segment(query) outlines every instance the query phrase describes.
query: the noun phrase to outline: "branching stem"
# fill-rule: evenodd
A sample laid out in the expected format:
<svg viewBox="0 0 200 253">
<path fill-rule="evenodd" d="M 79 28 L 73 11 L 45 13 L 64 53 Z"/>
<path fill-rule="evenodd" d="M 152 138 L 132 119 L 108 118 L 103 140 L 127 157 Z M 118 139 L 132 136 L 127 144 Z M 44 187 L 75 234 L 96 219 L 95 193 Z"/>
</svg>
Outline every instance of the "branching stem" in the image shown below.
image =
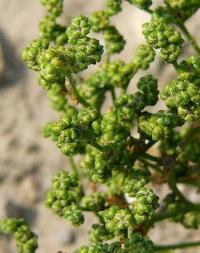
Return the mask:
<svg viewBox="0 0 200 253">
<path fill-rule="evenodd" d="M 157 165 L 153 164 L 142 158 L 137 159 L 146 165 L 161 173 L 163 173 L 163 172 Z"/>
<path fill-rule="evenodd" d="M 77 101 L 85 107 L 88 107 L 89 105 L 87 102 L 79 93 L 76 86 L 75 81 L 73 78 L 68 79 L 70 80 L 70 84 L 72 88 L 74 96 L 76 97 Z"/>
<path fill-rule="evenodd" d="M 160 160 L 160 158 L 158 157 L 156 157 L 147 153 L 143 153 L 141 156 L 147 159 L 155 162 L 159 162 Z"/>
<path fill-rule="evenodd" d="M 191 45 L 198 54 L 200 54 L 200 48 L 195 40 L 188 30 L 184 24 L 178 24 L 178 26 L 181 30 Z"/>
<path fill-rule="evenodd" d="M 69 157 L 69 161 L 73 171 L 78 174 L 78 170 L 73 156 L 71 154 Z"/>
<path fill-rule="evenodd" d="M 154 249 L 156 250 L 154 251 L 162 251 L 171 250 L 180 249 L 192 247 L 196 247 L 200 246 L 200 241 L 196 241 L 198 242 L 193 242 L 179 243 L 175 244 L 163 245 L 155 245 Z"/>
</svg>

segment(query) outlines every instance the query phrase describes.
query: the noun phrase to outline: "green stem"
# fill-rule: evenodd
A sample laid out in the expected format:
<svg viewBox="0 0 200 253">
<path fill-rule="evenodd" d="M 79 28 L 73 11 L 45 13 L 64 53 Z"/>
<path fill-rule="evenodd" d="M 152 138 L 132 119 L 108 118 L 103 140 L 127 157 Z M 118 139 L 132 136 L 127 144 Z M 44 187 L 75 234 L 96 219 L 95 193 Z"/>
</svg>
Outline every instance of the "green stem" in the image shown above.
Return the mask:
<svg viewBox="0 0 200 253">
<path fill-rule="evenodd" d="M 148 145 L 147 143 L 146 146 L 146 151 L 152 147 L 156 142 L 154 141 L 149 141 Z"/>
<path fill-rule="evenodd" d="M 152 15 L 153 11 L 150 9 L 145 9 L 143 10 Z"/>
<path fill-rule="evenodd" d="M 115 101 L 116 97 L 115 91 L 113 87 L 111 90 L 110 90 L 113 102 Z"/>
<path fill-rule="evenodd" d="M 177 62 L 173 62 L 173 65 L 175 69 L 179 74 L 180 70 L 179 66 Z"/>
<path fill-rule="evenodd" d="M 184 214 L 188 212 L 192 211 L 194 210 L 190 207 L 192 206 L 186 206 L 188 205 L 184 206 L 184 208 L 177 209 L 176 211 L 166 212 L 164 212 L 156 213 L 152 221 L 152 223 L 159 222 L 163 220 L 172 218 L 177 216 L 178 215 Z M 194 209 L 196 209 L 195 207 Z"/>
<path fill-rule="evenodd" d="M 192 247 L 196 247 L 200 246 L 200 241 L 195 241 L 197 242 L 191 242 L 181 243 L 165 245 L 155 245 L 154 247 L 155 251 L 160 251 L 171 250 L 180 249 Z"/>
<path fill-rule="evenodd" d="M 194 205 L 194 204 L 187 200 L 184 196 L 179 190 L 176 183 L 177 183 L 176 181 L 176 177 L 174 171 L 171 171 L 170 176 L 169 174 L 169 179 L 168 184 L 171 189 L 179 198 L 181 200 L 185 203 L 187 203 L 189 205 Z"/>
<path fill-rule="evenodd" d="M 138 160 L 150 167 L 157 171 L 161 173 L 163 173 L 163 171 L 156 165 L 149 162 L 142 158 L 139 158 Z"/>
<path fill-rule="evenodd" d="M 147 159 L 155 162 L 159 162 L 160 160 L 160 158 L 158 157 L 156 157 L 147 153 L 143 153 L 142 155 L 141 153 L 141 157 L 143 157 Z"/>
<path fill-rule="evenodd" d="M 69 80 L 73 91 L 74 96 L 76 97 L 77 101 L 85 107 L 91 106 L 87 103 L 87 102 L 79 93 L 76 86 L 75 80 L 71 77 Z"/>
<path fill-rule="evenodd" d="M 71 154 L 69 157 L 69 161 L 73 171 L 78 174 L 78 170 L 76 164 L 74 160 L 74 158 Z"/>
<path fill-rule="evenodd" d="M 200 179 L 198 178 L 190 178 L 184 177 L 186 178 L 179 178 L 177 182 L 182 184 L 186 184 L 198 187 L 199 189 L 200 187 Z"/>
<path fill-rule="evenodd" d="M 102 152 L 104 151 L 104 148 L 98 144 L 94 142 L 90 143 L 89 144 L 98 150 Z"/>
<path fill-rule="evenodd" d="M 193 37 L 189 32 L 184 24 L 178 24 L 178 26 L 181 30 L 191 45 L 198 54 L 200 54 L 200 48 L 197 43 Z"/>
</svg>

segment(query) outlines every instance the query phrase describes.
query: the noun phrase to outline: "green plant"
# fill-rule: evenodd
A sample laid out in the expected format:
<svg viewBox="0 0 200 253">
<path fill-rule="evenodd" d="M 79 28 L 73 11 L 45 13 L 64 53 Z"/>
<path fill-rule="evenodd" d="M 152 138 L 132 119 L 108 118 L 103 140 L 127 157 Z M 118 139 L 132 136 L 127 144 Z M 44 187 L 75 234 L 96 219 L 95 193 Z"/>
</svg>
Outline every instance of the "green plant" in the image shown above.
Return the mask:
<svg viewBox="0 0 200 253">
<path fill-rule="evenodd" d="M 52 178 L 52 189 L 48 192 L 45 203 L 55 214 L 78 226 L 84 223 L 84 212 L 92 212 L 99 218 L 99 223 L 93 225 L 89 232 L 91 244 L 78 249 L 75 253 L 147 253 L 199 246 L 200 242 L 179 243 L 172 245 L 157 245 L 148 238 L 148 232 L 156 223 L 166 219 L 180 223 L 187 228 L 199 229 L 200 224 L 200 203 L 195 203 L 186 198 L 176 184 L 194 185 L 199 191 L 200 185 L 200 130 L 199 126 L 200 114 L 200 48 L 184 25 L 185 21 L 195 14 L 200 6 L 200 0 L 165 0 L 163 7 L 151 8 L 152 0 L 126 0 L 132 4 L 149 13 L 151 17 L 150 21 L 143 25 L 143 31 L 147 44 L 141 45 L 132 60 L 127 63 L 121 60 L 114 60 L 111 55 L 122 52 L 125 44 L 124 38 L 110 22 L 111 17 L 121 11 L 122 0 L 105 0 L 105 9 L 94 13 L 89 17 L 81 16 L 75 17 L 67 28 L 57 23 L 57 18 L 62 12 L 64 0 L 40 0 L 47 10 L 47 14 L 39 26 L 39 38 L 33 41 L 23 52 L 23 58 L 30 69 L 39 72 L 39 83 L 47 92 L 53 107 L 61 114 L 56 122 L 48 123 L 44 128 L 44 136 L 49 137 L 55 142 L 62 153 L 70 159 L 72 172 L 60 171 Z M 155 58 L 155 48 L 162 61 L 173 66 L 177 72 L 177 78 L 159 91 L 156 78 L 149 74 L 141 77 L 137 84 L 137 91 L 131 94 L 127 93 L 128 85 L 137 72 L 147 70 Z M 6 233 L 15 233 L 19 253 L 33 253 L 37 247 L 36 236 L 30 232 L 24 220 L 2 219 L 0 230 Z M 167 183 L 171 191 L 162 203 L 151 188 L 155 180 L 160 184 Z M 179 60 L 184 42 L 183 38 L 195 49 L 195 54 L 181 61 Z M 86 79 L 81 78 L 78 73 L 101 61 L 98 69 Z M 165 102 L 167 108 L 150 114 L 147 110 L 147 106 L 155 106 L 160 98 Z M 103 114 L 101 109 L 107 93 L 111 94 L 113 103 L 111 108 Z M 86 194 L 80 178 L 91 181 L 93 186 L 90 194 Z M 104 49 L 98 40 L 94 39 L 90 32 L 101 32 L 106 43 Z M 154 155 L 150 152 L 155 144 L 159 144 L 159 155 Z M 79 154 L 82 158 L 80 164 L 76 164 L 74 157 Z M 134 126 L 137 130 L 137 138 L 131 133 Z"/>
</svg>

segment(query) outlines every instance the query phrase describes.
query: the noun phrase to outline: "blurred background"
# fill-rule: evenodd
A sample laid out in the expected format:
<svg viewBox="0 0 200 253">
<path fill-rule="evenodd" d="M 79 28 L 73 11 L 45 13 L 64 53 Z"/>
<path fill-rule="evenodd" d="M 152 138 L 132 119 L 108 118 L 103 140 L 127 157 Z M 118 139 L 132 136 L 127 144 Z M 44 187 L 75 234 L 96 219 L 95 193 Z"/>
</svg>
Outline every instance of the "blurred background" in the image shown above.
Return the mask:
<svg viewBox="0 0 200 253">
<path fill-rule="evenodd" d="M 55 112 L 50 108 L 46 94 L 37 84 L 37 74 L 28 70 L 21 60 L 22 49 L 33 39 L 37 37 L 38 23 L 44 13 L 44 9 L 41 5 L 39 0 L 0 0 L 0 217 L 6 216 L 24 217 L 39 236 L 39 246 L 38 253 L 56 253 L 59 249 L 67 253 L 72 251 L 80 245 L 87 243 L 87 228 L 94 221 L 94 217 L 88 217 L 84 225 L 79 228 L 74 228 L 45 208 L 43 202 L 45 193 L 50 186 L 51 179 L 57 170 L 68 167 L 67 161 L 60 153 L 53 142 L 42 137 L 41 128 L 46 122 L 56 118 Z M 117 56 L 127 61 L 132 58 L 137 48 L 144 40 L 141 31 L 141 25 L 150 19 L 149 15 L 124 2 L 123 12 L 113 18 L 112 22 L 116 25 L 127 41 L 124 52 Z M 200 231 L 185 230 L 179 225 L 167 222 L 161 224 L 151 231 L 151 238 L 160 243 L 184 241 L 191 239 L 196 239 L 200 237 Z M 89 15 L 94 11 L 103 8 L 104 0 L 65 0 L 65 13 L 60 20 L 67 25 L 71 18 L 80 14 Z M 163 64 L 157 59 L 150 70 L 159 80 L 160 87 L 175 77 L 175 73 L 172 67 Z M 200 11 L 185 24 L 194 36 L 200 41 Z M 14 242 L 6 237 L 0 237 L 0 253 L 16 253 Z M 185 55 L 189 54 L 193 51 L 185 44 Z M 140 76 L 136 76 L 132 81 L 131 90 Z M 165 190 L 165 186 L 156 190 L 162 194 Z M 200 252 L 193 249 L 178 252 Z M 193 197 L 193 191 L 185 192 Z M 160 1 L 155 1 L 156 5 Z"/>
</svg>

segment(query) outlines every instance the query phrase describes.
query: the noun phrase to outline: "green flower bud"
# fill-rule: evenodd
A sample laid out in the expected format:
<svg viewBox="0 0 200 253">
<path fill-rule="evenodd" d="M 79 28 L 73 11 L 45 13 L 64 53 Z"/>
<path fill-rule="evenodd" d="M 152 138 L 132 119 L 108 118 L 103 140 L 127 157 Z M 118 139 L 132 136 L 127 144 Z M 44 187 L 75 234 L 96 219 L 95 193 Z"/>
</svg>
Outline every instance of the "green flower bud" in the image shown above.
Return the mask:
<svg viewBox="0 0 200 253">
<path fill-rule="evenodd" d="M 186 228 L 189 228 L 198 229 L 200 225 L 200 216 L 199 212 L 195 211 L 191 211 L 191 212 L 186 213 L 183 218 L 182 223 Z"/>
<path fill-rule="evenodd" d="M 78 226 L 84 223 L 84 217 L 82 213 L 82 211 L 78 205 L 74 204 L 73 204 L 69 206 L 68 206 L 63 209 L 63 217 L 74 225 L 77 226 Z"/>
<path fill-rule="evenodd" d="M 73 19 L 71 23 L 66 32 L 68 37 L 69 43 L 75 45 L 79 39 L 85 38 L 90 32 L 91 27 L 88 18 L 84 16 L 77 16 L 77 17 Z"/>
<path fill-rule="evenodd" d="M 22 219 L 7 218 L 0 220 L 0 231 L 1 233 L 10 234 L 14 234 L 16 242 L 17 248 L 17 252 L 20 253 L 34 253 L 36 250 L 38 246 L 37 240 L 37 236 L 29 229 L 28 224 Z"/>
<path fill-rule="evenodd" d="M 156 209 L 159 207 L 158 200 L 159 200 L 158 196 L 154 194 L 152 190 L 144 187 L 143 187 L 139 189 L 139 190 L 135 195 L 135 200 L 131 205 L 132 209 L 132 213 L 134 217 L 136 224 L 141 224 L 149 220 L 150 221 L 154 214 Z"/>
<path fill-rule="evenodd" d="M 37 71 L 39 70 L 38 61 L 38 57 L 42 51 L 48 48 L 49 44 L 49 42 L 45 39 L 39 39 L 31 42 L 29 46 L 24 49 L 22 54 L 22 58 L 27 64 L 30 69 Z"/>
<path fill-rule="evenodd" d="M 155 114 L 151 114 L 147 113 L 145 114 L 139 118 L 139 130 L 148 137 L 155 141 L 161 139 L 170 137 L 171 134 L 173 129 L 174 128 L 181 125 L 183 123 L 182 122 L 179 117 L 175 113 L 168 111 L 162 111 L 162 110 Z"/>
<path fill-rule="evenodd" d="M 58 111 L 65 112 L 67 111 L 69 107 L 68 102 L 66 96 L 66 90 L 62 85 L 62 83 L 54 83 L 50 85 L 52 86 L 51 87 L 49 91 L 48 89 L 48 96 L 51 103 L 52 108 Z"/>
<path fill-rule="evenodd" d="M 158 100 L 158 95 L 159 93 L 157 85 L 157 81 L 152 75 L 148 75 L 144 77 L 141 77 L 137 84 L 138 89 L 139 89 L 143 92 L 144 96 L 144 100 L 146 105 L 151 105 L 151 106 L 155 105 Z"/>
<path fill-rule="evenodd" d="M 93 242 L 100 242 L 105 240 L 109 240 L 113 238 L 114 236 L 113 234 L 108 232 L 105 227 L 104 225 L 94 224 L 93 223 L 92 227 L 89 232 L 89 239 Z"/>
<path fill-rule="evenodd" d="M 53 41 L 57 44 L 55 45 L 61 46 L 67 43 L 67 36 L 65 32 L 66 32 L 66 27 L 60 25 L 56 23 L 56 20 L 50 16 L 45 16 L 43 20 L 39 23 L 39 35 L 40 37 L 48 40 L 49 41 Z"/>
<path fill-rule="evenodd" d="M 105 204 L 105 196 L 102 196 L 104 195 L 99 193 L 95 193 L 91 195 L 87 195 L 82 198 L 81 205 L 84 210 L 92 211 L 97 212 L 95 211 L 99 211 L 103 209 Z"/>
<path fill-rule="evenodd" d="M 158 7 L 153 11 L 152 15 L 152 19 L 157 21 L 161 20 L 160 21 L 165 23 L 167 24 L 172 23 L 176 18 L 176 22 L 178 17 L 174 15 L 173 14 L 169 8 L 161 6 Z"/>
<path fill-rule="evenodd" d="M 122 0 L 106 0 L 106 12 L 111 16 L 116 14 L 121 11 L 121 8 Z"/>
<path fill-rule="evenodd" d="M 143 25 L 143 33 L 147 41 L 147 43 L 154 47 L 156 49 L 161 49 L 160 54 L 160 56 L 162 60 L 168 62 L 166 63 L 171 63 L 176 62 L 177 59 L 182 51 L 182 48 L 183 40 L 181 36 L 180 32 L 176 31 L 172 26 L 167 25 L 163 22 L 160 21 L 162 20 L 152 20 L 152 21 Z"/>
<path fill-rule="evenodd" d="M 78 116 L 78 120 L 80 123 L 81 124 L 86 125 L 84 126 L 90 125 L 100 117 L 100 115 L 97 109 L 90 107 L 84 109 L 79 111 Z"/>
<path fill-rule="evenodd" d="M 196 164 L 200 164 L 199 148 L 200 142 L 200 132 L 199 128 L 195 128 L 185 127 L 187 128 L 183 128 L 180 134 L 178 146 L 177 144 L 176 149 L 177 160 L 182 163 L 187 164 L 191 162 Z"/>
<path fill-rule="evenodd" d="M 126 239 L 125 242 L 124 249 L 128 251 L 126 252 L 143 253 L 153 253 L 155 252 L 153 242 L 147 238 L 143 237 L 141 234 L 137 233 L 136 233 L 132 235 L 130 239 Z"/>
<path fill-rule="evenodd" d="M 189 82 L 190 81 L 179 79 L 177 79 L 170 84 L 166 86 L 165 87 L 161 94 L 161 97 L 165 102 L 168 107 L 173 109 L 177 109 L 178 113 L 181 118 L 189 121 L 193 121 L 199 119 L 200 117 L 200 105 L 199 107 L 200 92 L 199 88 L 194 84 Z"/>
<path fill-rule="evenodd" d="M 142 9 L 148 9 L 152 3 L 152 0 L 128 0 L 129 2 L 137 6 Z"/>
<path fill-rule="evenodd" d="M 67 71 L 66 66 L 66 58 L 64 52 L 64 50 L 60 48 L 61 49 L 54 48 L 52 47 L 42 51 L 38 57 L 39 68 L 41 77 L 50 82 L 56 82 L 63 79 L 65 76 Z"/>
<path fill-rule="evenodd" d="M 123 95 L 119 96 L 115 101 L 115 107 L 114 107 L 118 116 L 119 116 L 120 120 L 126 121 L 131 123 L 131 128 L 132 126 L 132 122 L 136 115 L 142 111 L 140 110 L 143 110 L 145 106 L 144 97 L 140 92 L 136 92 L 135 94 Z"/>
<path fill-rule="evenodd" d="M 153 62 L 155 57 L 155 53 L 153 47 L 149 45 L 141 45 L 139 48 L 137 53 L 132 62 L 134 66 L 139 69 L 140 67 L 143 70 L 145 70 L 149 68 L 151 62 Z"/>
<path fill-rule="evenodd" d="M 107 12 L 103 10 L 102 11 L 98 11 L 92 14 L 89 19 L 90 21 L 92 31 L 97 32 L 99 32 L 105 30 L 109 25 L 109 16 Z"/>
<path fill-rule="evenodd" d="M 114 242 L 110 244 L 103 244 L 100 242 L 96 242 L 98 243 L 93 243 L 92 245 L 88 246 L 84 246 L 79 249 L 80 250 L 75 251 L 75 253 L 120 253 L 124 252 L 121 248 L 121 246 L 119 242 Z"/>
<path fill-rule="evenodd" d="M 146 170 L 141 170 L 143 171 L 138 170 L 134 170 L 136 171 L 131 172 L 126 176 L 123 184 L 123 188 L 124 192 L 128 194 L 131 197 L 135 197 L 136 193 L 146 185 L 150 180 L 150 175 L 148 171 Z"/>
<path fill-rule="evenodd" d="M 63 0 L 41 0 L 42 5 L 43 5 L 48 9 L 46 10 L 50 13 L 48 14 L 54 17 L 57 17 L 62 13 L 63 9 Z"/>
<path fill-rule="evenodd" d="M 115 206 L 113 206 L 108 209 L 104 211 L 99 212 L 99 215 L 102 221 L 105 225 L 106 230 L 107 230 L 110 232 L 116 234 L 114 235 L 119 235 L 121 234 L 130 227 L 133 223 L 133 217 L 130 210 L 126 209 L 121 209 Z"/>
<path fill-rule="evenodd" d="M 193 0 L 189 1 L 185 0 L 177 0 L 179 1 L 173 0 L 165 0 L 165 2 L 169 7 L 175 14 L 175 15 L 179 17 L 181 23 L 185 21 L 193 15 L 194 15 L 196 11 L 197 11 L 200 6 L 200 4 L 198 0 Z"/>
<path fill-rule="evenodd" d="M 52 182 L 52 186 L 51 190 L 47 193 L 46 201 L 45 202 L 46 207 L 50 208 L 54 213 L 61 217 L 63 217 L 75 225 L 79 225 L 83 223 L 84 222 L 84 218 L 82 214 L 82 210 L 79 206 L 78 204 L 80 201 L 83 195 L 82 187 L 81 186 L 78 177 L 76 173 L 69 174 L 68 172 L 64 171 L 60 171 L 53 177 Z"/>
<path fill-rule="evenodd" d="M 92 181 L 97 182 L 104 182 L 109 176 L 110 178 L 111 172 L 109 166 L 108 162 L 107 164 L 107 159 L 105 156 L 105 154 L 96 149 L 92 147 L 88 147 L 85 156 L 81 162 L 81 164 L 80 165 L 84 172 L 88 174 Z"/>
<path fill-rule="evenodd" d="M 135 71 L 132 65 L 133 64 L 126 64 L 122 61 L 120 60 L 119 60 L 109 63 L 105 63 L 102 68 L 103 73 L 101 74 L 105 75 L 103 77 L 103 81 L 108 84 L 114 87 L 127 87 L 131 79 L 135 73 Z"/>
<path fill-rule="evenodd" d="M 109 26 L 109 27 L 105 29 L 103 35 L 104 35 L 105 43 L 106 48 L 109 54 L 119 53 L 123 50 L 125 43 L 125 41 L 123 37 L 114 26 Z"/>
<path fill-rule="evenodd" d="M 94 39 L 91 39 L 86 37 L 86 38 L 79 39 L 76 44 L 74 55 L 76 62 L 75 68 L 74 68 L 73 72 L 76 73 L 77 73 L 88 68 L 89 65 L 94 64 L 95 64 L 101 60 L 101 57 L 103 53 L 103 46 L 100 45 L 98 40 Z"/>
</svg>

